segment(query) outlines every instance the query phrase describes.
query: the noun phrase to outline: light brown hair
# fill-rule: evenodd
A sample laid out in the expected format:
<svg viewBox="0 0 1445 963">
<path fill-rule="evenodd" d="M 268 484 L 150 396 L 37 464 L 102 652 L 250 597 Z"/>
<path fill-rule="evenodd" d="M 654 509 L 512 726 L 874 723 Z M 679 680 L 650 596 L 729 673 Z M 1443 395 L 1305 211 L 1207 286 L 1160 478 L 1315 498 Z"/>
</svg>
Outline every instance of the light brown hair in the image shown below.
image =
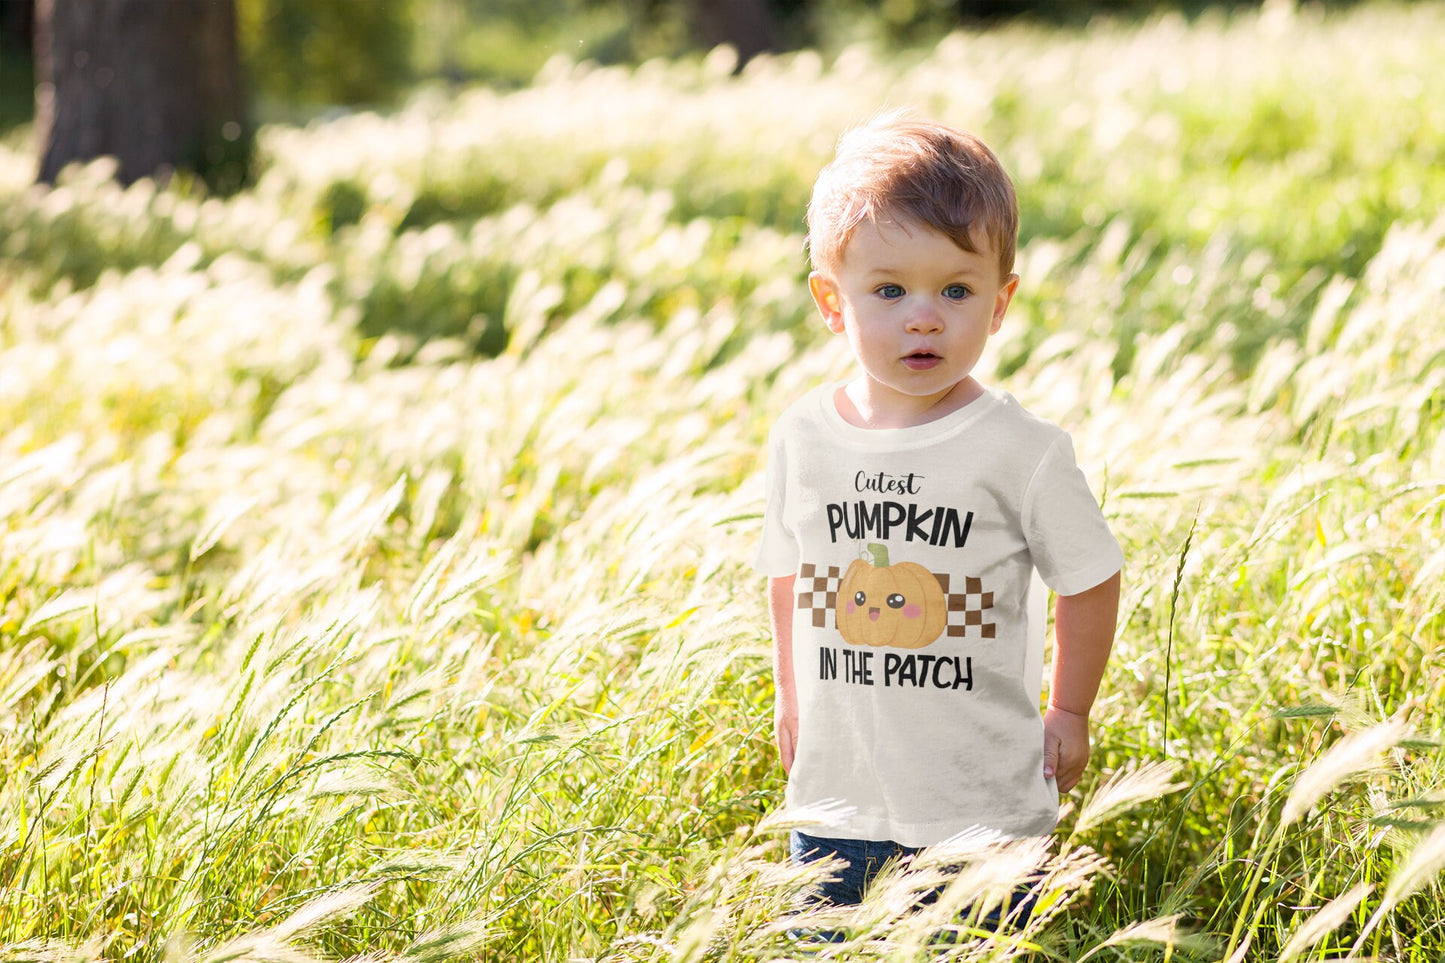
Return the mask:
<svg viewBox="0 0 1445 963">
<path fill-rule="evenodd" d="M 828 275 L 840 265 L 848 242 L 860 222 L 887 219 L 918 222 L 942 233 L 967 252 L 978 253 L 971 231 L 981 227 L 998 253 L 1001 279 L 1013 272 L 1019 219 L 1017 199 L 1012 183 L 993 152 L 974 135 L 934 122 L 914 120 L 899 112 L 889 112 L 845 133 L 840 139 L 834 159 L 818 175 L 807 212 L 809 254 L 814 269 Z"/>
</svg>

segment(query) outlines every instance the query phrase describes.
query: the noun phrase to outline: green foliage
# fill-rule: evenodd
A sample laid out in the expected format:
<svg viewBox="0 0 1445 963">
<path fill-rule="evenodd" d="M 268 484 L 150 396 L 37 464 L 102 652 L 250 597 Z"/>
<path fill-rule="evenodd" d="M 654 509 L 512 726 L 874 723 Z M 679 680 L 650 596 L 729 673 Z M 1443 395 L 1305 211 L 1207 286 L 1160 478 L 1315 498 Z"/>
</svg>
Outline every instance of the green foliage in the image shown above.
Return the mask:
<svg viewBox="0 0 1445 963">
<path fill-rule="evenodd" d="M 33 120 L 35 106 L 34 95 L 33 64 L 31 58 L 27 53 L 6 49 L 0 52 L 0 138 L 8 140 L 15 128 L 28 124 Z"/>
<path fill-rule="evenodd" d="M 814 383 L 849 371 L 845 347 L 811 318 L 799 211 L 838 131 L 889 101 L 979 129 L 1013 170 L 1025 209 L 1020 294 L 979 373 L 1068 428 L 1128 557 L 1123 626 L 1094 720 L 1094 766 L 1051 846 L 1046 906 L 1021 939 L 926 945 L 958 906 L 909 913 L 905 876 L 845 921 L 856 938 L 835 959 L 1362 959 L 1436 961 L 1445 948 L 1438 872 L 1445 855 L 1444 583 L 1445 189 L 1438 6 L 1379 6 L 1332 18 L 1259 16 L 1068 33 L 1026 28 L 953 36 L 903 59 L 872 48 L 758 60 L 735 78 L 725 56 L 624 69 L 557 64 L 525 90 L 421 91 L 400 110 L 262 130 L 259 180 L 233 198 L 112 183 L 103 164 L 71 171 L 54 191 L 32 190 L 30 156 L 0 145 L 0 737 L 0 955 L 6 959 L 757 960 L 800 957 L 786 914 L 804 880 L 783 859 L 764 591 L 751 572 L 766 431 L 780 410 Z M 967 902 L 1042 855 L 1023 843 L 994 854 L 956 895 Z"/>
<path fill-rule="evenodd" d="M 416 0 L 390 0 L 384 3 L 339 3 L 334 0 L 237 0 L 238 26 L 243 62 L 249 79 L 259 92 L 287 104 L 355 104 L 388 102 L 412 76 L 412 47 L 416 18 Z"/>
</svg>

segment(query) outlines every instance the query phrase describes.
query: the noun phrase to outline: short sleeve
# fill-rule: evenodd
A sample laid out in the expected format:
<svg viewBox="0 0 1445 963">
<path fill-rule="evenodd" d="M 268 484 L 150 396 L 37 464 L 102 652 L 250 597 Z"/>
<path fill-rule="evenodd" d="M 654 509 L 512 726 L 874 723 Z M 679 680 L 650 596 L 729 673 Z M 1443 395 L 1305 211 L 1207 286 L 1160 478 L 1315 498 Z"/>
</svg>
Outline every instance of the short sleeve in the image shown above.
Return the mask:
<svg viewBox="0 0 1445 963">
<path fill-rule="evenodd" d="M 785 577 L 797 573 L 799 552 L 795 536 L 788 528 L 785 518 L 788 471 L 785 446 L 779 428 L 775 426 L 769 437 L 768 454 L 765 475 L 766 498 L 760 542 L 753 561 L 754 570 L 769 577 Z"/>
<path fill-rule="evenodd" d="M 1067 434 L 1061 434 L 1046 451 L 1029 482 L 1023 501 L 1022 524 L 1034 565 L 1047 586 L 1060 595 L 1075 595 L 1098 585 L 1120 570 L 1123 563 L 1123 555 L 1082 472 L 1076 464 L 1072 444 Z"/>
</svg>

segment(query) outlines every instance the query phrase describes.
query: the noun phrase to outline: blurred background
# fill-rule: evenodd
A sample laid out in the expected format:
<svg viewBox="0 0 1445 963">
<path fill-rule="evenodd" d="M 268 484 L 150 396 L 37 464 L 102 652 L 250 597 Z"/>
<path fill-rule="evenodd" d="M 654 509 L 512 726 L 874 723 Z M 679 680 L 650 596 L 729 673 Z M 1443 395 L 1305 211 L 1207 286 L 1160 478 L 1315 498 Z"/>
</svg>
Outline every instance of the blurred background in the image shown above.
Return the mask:
<svg viewBox="0 0 1445 963">
<path fill-rule="evenodd" d="M 40 179 L 50 181 L 65 162 L 111 153 L 122 157 L 120 180 L 127 182 L 168 164 L 197 169 L 214 188 L 235 189 L 249 178 L 251 133 L 262 122 L 301 122 L 321 112 L 364 106 L 385 109 L 420 84 L 487 85 L 506 90 L 524 86 L 551 57 L 610 65 L 689 56 L 727 43 L 737 50 L 739 70 L 756 54 L 814 48 L 827 55 L 863 41 L 886 50 L 926 49 L 959 26 L 985 29 L 1021 21 L 1068 27 L 1102 19 L 1131 20 L 1171 11 L 1189 18 L 1259 6 L 1265 0 L 1081 0 L 883 0 L 727 0 L 232 0 L 169 2 L 165 0 L 0 0 L 0 134 L 12 147 L 33 137 L 42 158 Z M 188 114 L 199 130 L 170 138 L 205 142 L 166 149 L 155 117 L 140 117 L 147 104 L 170 125 Z M 96 130 L 108 115 L 121 130 L 108 135 Z M 199 76 L 196 84 L 174 82 L 179 76 Z M 1349 6 L 1335 0 L 1312 8 Z"/>
<path fill-rule="evenodd" d="M 1130 562 L 1123 623 L 1095 720 L 1095 760 L 1062 831 L 1077 862 L 1054 874 L 1052 909 L 1024 939 L 949 948 L 957 958 L 1078 960 L 1445 961 L 1445 601 L 1445 2 L 961 3 L 936 0 L 0 0 L 0 963 L 211 963 L 237 961 L 736 963 L 792 957 L 777 919 L 794 895 L 776 871 L 787 838 L 761 825 L 783 796 L 772 735 L 772 656 L 762 581 L 751 571 L 770 425 L 805 390 L 851 371 L 848 345 L 815 320 L 801 213 L 840 132 L 885 106 L 904 105 L 984 135 L 1014 179 L 1020 201 L 1019 292 L 978 373 L 1069 432 Z M 844 958 L 893 963 L 910 936 L 879 914 Z"/>
</svg>

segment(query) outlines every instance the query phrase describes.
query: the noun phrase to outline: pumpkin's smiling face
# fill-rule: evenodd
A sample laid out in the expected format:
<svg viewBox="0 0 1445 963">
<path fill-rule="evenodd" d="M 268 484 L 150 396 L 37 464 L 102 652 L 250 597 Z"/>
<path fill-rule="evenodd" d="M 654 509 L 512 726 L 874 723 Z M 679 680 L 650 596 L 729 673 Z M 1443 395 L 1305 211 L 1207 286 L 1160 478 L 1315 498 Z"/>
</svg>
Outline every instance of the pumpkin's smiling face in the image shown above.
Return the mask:
<svg viewBox="0 0 1445 963">
<path fill-rule="evenodd" d="M 931 644 L 944 632 L 947 619 L 946 599 L 937 579 L 920 564 L 907 562 L 879 568 L 860 558 L 851 564 L 840 584 L 836 620 L 838 628 L 845 641 L 851 644 L 877 646 L 887 645 L 905 648 L 920 648 Z"/>
</svg>

